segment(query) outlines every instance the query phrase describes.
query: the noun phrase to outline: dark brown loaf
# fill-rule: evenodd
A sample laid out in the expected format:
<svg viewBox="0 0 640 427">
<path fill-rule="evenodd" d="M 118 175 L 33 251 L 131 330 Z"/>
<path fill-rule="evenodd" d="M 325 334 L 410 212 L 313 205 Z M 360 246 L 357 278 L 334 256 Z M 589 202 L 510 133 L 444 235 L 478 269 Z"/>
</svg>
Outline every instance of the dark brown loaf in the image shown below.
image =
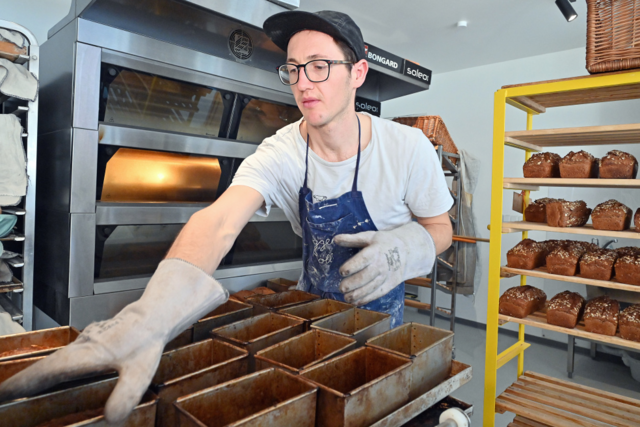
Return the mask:
<svg viewBox="0 0 640 427">
<path fill-rule="evenodd" d="M 617 150 L 614 150 L 607 153 L 608 154 L 599 161 L 599 177 L 606 179 L 635 179 L 638 171 L 638 163 L 635 157 L 628 153 Z"/>
<path fill-rule="evenodd" d="M 531 158 L 523 165 L 523 173 L 525 178 L 553 178 L 560 177 L 559 164 L 561 159 L 558 154 L 548 152 L 540 153 L 533 154 Z"/>
<path fill-rule="evenodd" d="M 525 239 L 507 252 L 507 266 L 513 268 L 531 270 L 544 265 L 547 252 L 545 246 L 531 239 Z"/>
<path fill-rule="evenodd" d="M 635 285 L 640 285 L 640 256 L 637 254 L 629 254 L 620 256 L 616 261 L 614 265 L 615 277 L 618 282 Z"/>
<path fill-rule="evenodd" d="M 584 306 L 584 298 L 578 293 L 567 291 L 558 294 L 549 301 L 547 308 L 547 323 L 554 325 L 573 329 L 578 322 Z"/>
<path fill-rule="evenodd" d="M 547 217 L 547 224 L 552 227 L 577 227 L 584 226 L 587 222 L 591 213 L 591 209 L 587 208 L 586 202 L 580 200 L 571 202 L 561 199 L 557 201 L 548 203 L 546 211 Z"/>
<path fill-rule="evenodd" d="M 560 176 L 563 178 L 598 178 L 598 162 L 596 158 L 588 152 L 584 151 L 574 152 L 572 151 L 560 160 L 559 166 Z"/>
<path fill-rule="evenodd" d="M 627 255 L 633 255 L 631 256 L 640 255 L 640 248 L 636 247 L 623 247 L 614 249 L 613 250 L 617 252 L 618 256 L 619 257 Z"/>
<path fill-rule="evenodd" d="M 640 304 L 636 304 L 628 307 L 620 313 L 619 319 L 620 335 L 623 339 L 640 342 Z"/>
<path fill-rule="evenodd" d="M 619 309 L 619 305 L 618 301 L 612 299 L 607 296 L 600 296 L 588 302 L 585 307 L 584 316 L 585 330 L 588 332 L 605 335 L 612 336 L 616 334 L 618 323 Z"/>
<path fill-rule="evenodd" d="M 587 252 L 581 257 L 579 267 L 580 276 L 586 278 L 597 280 L 603 280 L 608 281 L 612 279 L 614 263 L 618 257 L 618 252 L 614 250 L 602 249 L 597 249 Z"/>
<path fill-rule="evenodd" d="M 534 312 L 543 308 L 546 301 L 546 294 L 540 289 L 527 285 L 523 286 L 519 286 L 508 289 L 500 298 L 499 303 L 499 313 L 505 315 L 520 318 L 524 318 Z"/>
<path fill-rule="evenodd" d="M 626 230 L 630 227 L 632 212 L 630 208 L 614 199 L 611 199 L 596 206 L 591 215 L 593 226 L 594 229 L 619 231 Z"/>
<path fill-rule="evenodd" d="M 640 232 L 640 208 L 638 208 L 635 213 L 634 215 L 634 219 L 633 220 L 635 229 L 633 229 L 637 232 Z"/>
<path fill-rule="evenodd" d="M 527 206 L 524 213 L 526 221 L 541 223 L 547 223 L 546 208 L 548 203 L 553 201 L 557 201 L 557 199 L 549 198 L 543 198 L 534 201 Z"/>
<path fill-rule="evenodd" d="M 580 244 L 577 242 L 571 242 L 571 243 L 557 247 L 546 255 L 546 264 L 548 273 L 569 276 L 577 275 L 580 259 L 586 251 L 585 246 Z"/>
</svg>

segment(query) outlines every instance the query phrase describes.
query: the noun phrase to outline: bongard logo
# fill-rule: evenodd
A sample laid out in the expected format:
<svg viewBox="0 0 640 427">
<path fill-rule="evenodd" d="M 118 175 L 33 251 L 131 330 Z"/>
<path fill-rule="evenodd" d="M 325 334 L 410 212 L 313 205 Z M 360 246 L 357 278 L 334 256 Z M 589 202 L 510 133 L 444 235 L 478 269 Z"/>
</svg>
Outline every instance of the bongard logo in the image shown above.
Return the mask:
<svg viewBox="0 0 640 427">
<path fill-rule="evenodd" d="M 423 80 L 427 82 L 429 82 L 429 75 L 421 72 L 420 70 L 414 69 L 407 67 L 406 70 L 406 75 L 410 75 Z"/>
<path fill-rule="evenodd" d="M 398 63 L 394 61 L 372 52 L 369 52 L 367 48 L 367 59 L 389 66 L 395 69 L 398 69 L 399 65 Z"/>
</svg>

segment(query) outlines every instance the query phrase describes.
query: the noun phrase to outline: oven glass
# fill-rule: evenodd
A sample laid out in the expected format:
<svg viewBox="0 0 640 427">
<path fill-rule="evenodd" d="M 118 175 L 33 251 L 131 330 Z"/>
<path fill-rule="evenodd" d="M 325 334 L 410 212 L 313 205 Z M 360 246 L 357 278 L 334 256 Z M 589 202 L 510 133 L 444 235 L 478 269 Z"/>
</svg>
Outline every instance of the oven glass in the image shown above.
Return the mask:
<svg viewBox="0 0 640 427">
<path fill-rule="evenodd" d="M 224 101 L 223 94 L 215 88 L 198 85 L 103 63 L 101 71 L 101 87 L 100 120 L 106 123 L 199 135 L 218 137 L 221 131 L 225 110 L 231 108 L 231 103 Z"/>
<path fill-rule="evenodd" d="M 297 121 L 303 116 L 297 107 L 258 99 L 244 98 L 246 104 L 242 111 L 241 115 L 236 139 L 241 141 L 259 143 L 264 139 L 274 135 L 276 131 L 288 125 Z"/>
</svg>

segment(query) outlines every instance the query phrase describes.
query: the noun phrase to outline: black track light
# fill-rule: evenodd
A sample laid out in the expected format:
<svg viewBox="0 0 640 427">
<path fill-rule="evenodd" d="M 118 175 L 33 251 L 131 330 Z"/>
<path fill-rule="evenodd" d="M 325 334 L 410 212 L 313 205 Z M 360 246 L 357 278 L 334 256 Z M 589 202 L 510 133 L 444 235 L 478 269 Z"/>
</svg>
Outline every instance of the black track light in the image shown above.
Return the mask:
<svg viewBox="0 0 640 427">
<path fill-rule="evenodd" d="M 569 2 L 569 0 L 556 0 L 555 2 L 567 21 L 570 22 L 577 18 L 577 14 L 575 10 Z M 575 0 L 570 1 L 575 2 Z"/>
</svg>

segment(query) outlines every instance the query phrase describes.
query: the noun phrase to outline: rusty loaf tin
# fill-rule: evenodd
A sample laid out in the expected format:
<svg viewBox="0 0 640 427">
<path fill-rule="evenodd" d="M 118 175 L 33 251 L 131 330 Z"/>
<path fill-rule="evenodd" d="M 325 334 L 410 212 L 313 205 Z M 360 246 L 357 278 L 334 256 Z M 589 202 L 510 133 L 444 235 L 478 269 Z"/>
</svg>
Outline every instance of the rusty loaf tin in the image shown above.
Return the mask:
<svg viewBox="0 0 640 427">
<path fill-rule="evenodd" d="M 26 399 L 21 399 L 0 405 L 0 419 L 2 427 L 34 427 L 44 423 L 56 421 L 56 426 L 106 426 L 107 424 L 102 414 L 103 410 L 108 398 L 115 387 L 118 378 L 114 378 Z M 157 397 L 151 392 L 147 391 L 138 405 L 134 409 L 132 413 L 122 425 L 126 427 L 151 427 L 155 425 Z"/>
<path fill-rule="evenodd" d="M 383 351 L 368 347 L 363 347 L 302 371 L 300 375 L 319 386 L 316 427 L 364 427 L 376 422 L 401 407 L 408 402 L 411 382 L 410 371 L 411 363 L 405 358 Z"/>
<path fill-rule="evenodd" d="M 271 311 L 275 311 L 321 298 L 317 295 L 298 290 L 290 290 L 283 292 L 266 295 L 258 295 L 247 298 L 246 302 L 254 306 L 254 315 L 262 314 Z"/>
<path fill-rule="evenodd" d="M 255 353 L 256 370 L 277 367 L 288 371 L 295 374 L 299 374 L 303 370 L 348 351 L 355 349 L 356 345 L 356 341 L 349 338 L 319 330 L 312 330 Z"/>
<path fill-rule="evenodd" d="M 52 353 L 58 349 L 67 345 L 74 341 L 80 333 L 75 327 L 64 326 L 55 328 L 4 336 L 0 338 L 0 362 L 3 361 L 40 356 Z"/>
<path fill-rule="evenodd" d="M 275 427 L 314 427 L 318 388 L 310 382 L 279 369 L 268 369 L 180 398 L 175 405 L 180 427 L 221 427 L 225 426 L 232 427 L 264 426 Z"/>
<path fill-rule="evenodd" d="M 182 332 L 173 339 L 166 344 L 162 352 L 168 352 L 184 346 L 189 345 L 194 342 L 193 341 L 194 327 L 192 326 Z"/>
<path fill-rule="evenodd" d="M 211 312 L 206 315 L 196 323 L 194 325 L 193 341 L 196 342 L 209 338 L 209 332 L 214 329 L 245 319 L 253 315 L 253 307 L 249 304 L 230 299 Z"/>
<path fill-rule="evenodd" d="M 353 305 L 340 301 L 328 299 L 321 299 L 286 308 L 280 309 L 279 308 L 278 313 L 287 315 L 305 321 L 305 330 L 309 330 L 312 323 L 336 313 L 342 312 L 354 307 Z"/>
<path fill-rule="evenodd" d="M 389 314 L 356 308 L 341 312 L 312 323 L 311 328 L 339 334 L 355 339 L 359 345 L 364 345 L 367 340 L 389 330 L 391 318 Z"/>
<path fill-rule="evenodd" d="M 255 367 L 253 355 L 258 351 L 283 341 L 299 334 L 303 332 L 303 322 L 289 317 L 269 312 L 258 316 L 253 317 L 218 328 L 211 331 L 211 336 L 239 347 L 246 349 L 249 353 L 249 367 L 251 373 Z"/>
<path fill-rule="evenodd" d="M 35 363 L 43 359 L 46 356 L 39 356 L 41 357 L 36 357 L 13 360 L 5 361 L 0 363 L 0 384 L 19 372 L 25 369 Z"/>
<path fill-rule="evenodd" d="M 217 340 L 208 339 L 203 341 L 165 353 L 162 357 L 155 375 L 151 382 L 151 388 L 158 396 L 157 427 L 172 426 L 176 426 L 176 416 L 173 404 L 178 398 L 221 383 L 241 377 L 248 373 L 248 351 Z"/>
<path fill-rule="evenodd" d="M 267 287 L 275 292 L 282 292 L 290 290 L 294 290 L 298 282 L 282 278 L 276 278 L 267 280 Z"/>
<path fill-rule="evenodd" d="M 446 379 L 451 371 L 453 338 L 453 332 L 412 322 L 402 325 L 376 337 L 369 339 L 365 345 L 391 352 L 412 361 L 411 373 L 412 381 L 410 396 L 412 400 L 425 393 Z"/>
</svg>

